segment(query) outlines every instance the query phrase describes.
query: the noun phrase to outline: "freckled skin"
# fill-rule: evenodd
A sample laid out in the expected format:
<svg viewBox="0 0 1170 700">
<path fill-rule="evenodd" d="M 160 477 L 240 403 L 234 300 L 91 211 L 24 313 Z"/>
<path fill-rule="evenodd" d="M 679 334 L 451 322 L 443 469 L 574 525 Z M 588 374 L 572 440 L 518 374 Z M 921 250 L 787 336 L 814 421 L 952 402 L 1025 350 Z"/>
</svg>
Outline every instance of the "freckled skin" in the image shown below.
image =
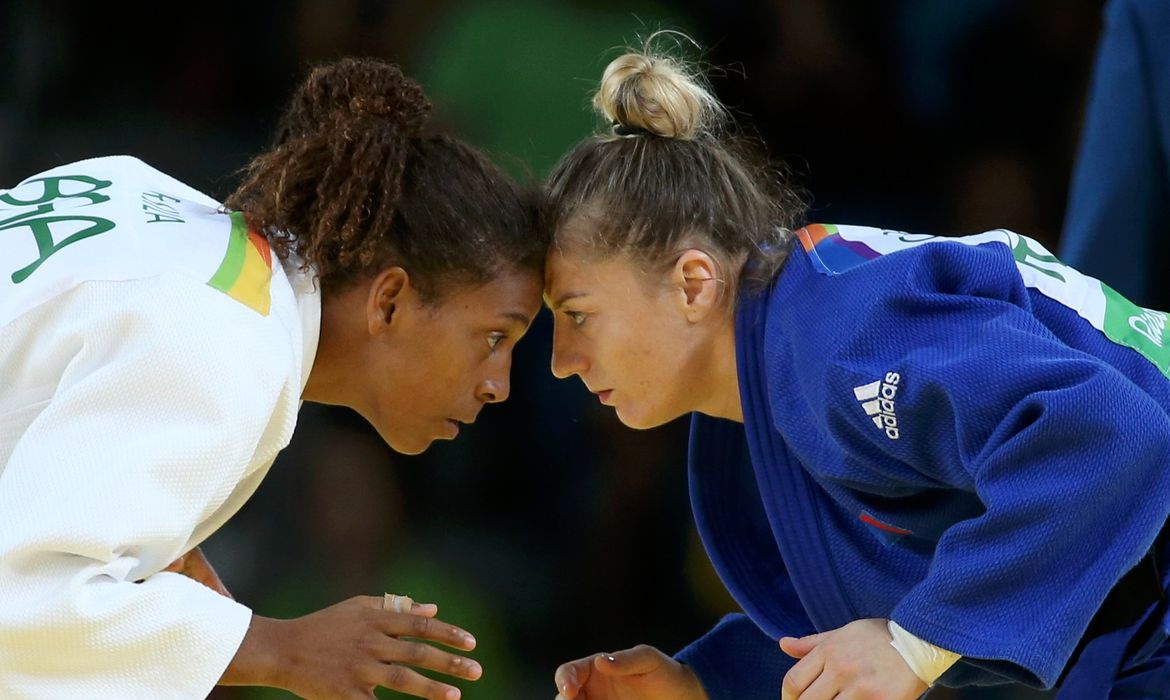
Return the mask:
<svg viewBox="0 0 1170 700">
<path fill-rule="evenodd" d="M 564 379 L 575 374 L 595 393 L 612 390 L 602 401 L 614 407 L 620 420 L 629 427 L 643 429 L 661 425 L 693 410 L 704 410 L 714 396 L 734 395 L 734 405 L 738 410 L 738 392 L 732 363 L 730 374 L 724 371 L 727 357 L 735 352 L 731 317 L 723 307 L 707 307 L 697 322 L 694 308 L 684 303 L 687 294 L 666 275 L 642 273 L 632 261 L 616 255 L 600 261 L 554 249 L 546 261 L 545 296 L 554 313 L 553 374 Z"/>
</svg>

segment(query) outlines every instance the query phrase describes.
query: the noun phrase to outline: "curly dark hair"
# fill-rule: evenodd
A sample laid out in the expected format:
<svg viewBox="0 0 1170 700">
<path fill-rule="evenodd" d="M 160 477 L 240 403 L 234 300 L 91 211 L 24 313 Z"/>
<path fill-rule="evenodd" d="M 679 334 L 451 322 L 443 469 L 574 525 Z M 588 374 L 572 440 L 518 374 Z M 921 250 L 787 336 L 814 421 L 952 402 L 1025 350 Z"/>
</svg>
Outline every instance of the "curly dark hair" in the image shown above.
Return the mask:
<svg viewBox="0 0 1170 700">
<path fill-rule="evenodd" d="M 224 202 L 229 209 L 245 211 L 252 226 L 266 234 L 281 259 L 295 252 L 305 269 L 314 271 L 324 294 L 350 286 L 391 265 L 402 266 L 428 302 L 442 297 L 451 284 L 484 283 L 506 268 L 540 270 L 548 244 L 536 222 L 534 197 L 482 154 L 454 137 L 422 134 L 432 106 L 419 85 L 395 65 L 371 58 L 347 58 L 316 67 L 296 91 L 280 122 L 272 147 L 246 166 L 244 183 Z"/>
</svg>

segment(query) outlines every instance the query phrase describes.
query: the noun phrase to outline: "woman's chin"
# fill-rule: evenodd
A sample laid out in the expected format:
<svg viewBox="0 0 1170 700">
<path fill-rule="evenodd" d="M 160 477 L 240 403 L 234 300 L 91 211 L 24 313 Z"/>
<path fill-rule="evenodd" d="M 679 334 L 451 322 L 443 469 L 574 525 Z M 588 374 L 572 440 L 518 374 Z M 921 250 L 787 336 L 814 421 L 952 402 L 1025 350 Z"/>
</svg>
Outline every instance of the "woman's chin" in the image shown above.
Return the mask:
<svg viewBox="0 0 1170 700">
<path fill-rule="evenodd" d="M 651 416 L 641 414 L 636 411 L 624 410 L 620 407 L 615 407 L 615 411 L 620 422 L 627 427 L 638 430 L 646 430 L 660 426 L 669 421 L 656 420 Z"/>
<path fill-rule="evenodd" d="M 411 456 L 421 454 L 427 450 L 438 436 L 432 436 L 423 437 L 416 435 L 410 435 L 396 434 L 388 430 L 378 429 L 379 434 L 391 449 L 400 454 Z"/>
<path fill-rule="evenodd" d="M 391 444 L 391 448 L 403 455 L 412 456 L 420 454 L 424 452 L 429 448 L 433 441 L 429 440 L 420 444 L 416 442 L 402 446 Z"/>
</svg>

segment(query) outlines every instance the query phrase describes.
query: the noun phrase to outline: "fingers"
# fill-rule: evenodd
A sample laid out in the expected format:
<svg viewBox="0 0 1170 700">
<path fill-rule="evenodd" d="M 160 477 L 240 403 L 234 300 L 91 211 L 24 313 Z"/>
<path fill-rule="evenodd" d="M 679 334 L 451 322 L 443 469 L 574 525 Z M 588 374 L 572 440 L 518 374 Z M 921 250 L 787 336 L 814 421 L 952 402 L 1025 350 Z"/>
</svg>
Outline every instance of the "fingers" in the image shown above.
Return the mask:
<svg viewBox="0 0 1170 700">
<path fill-rule="evenodd" d="M 394 600 L 387 604 L 388 599 L 396 599 L 400 601 L 411 601 L 411 606 L 408 614 L 421 614 L 427 617 L 434 617 L 438 610 L 437 605 L 432 603 L 422 603 L 414 602 L 409 596 L 396 596 L 392 594 L 386 594 L 382 596 L 357 596 L 349 600 L 365 607 L 392 612 L 406 612 L 406 610 L 393 610 Z"/>
<path fill-rule="evenodd" d="M 609 654 L 599 654 L 594 657 L 594 666 L 600 671 L 612 676 L 618 676 L 637 675 L 650 673 L 660 668 L 665 657 L 662 653 L 653 647 L 646 645 L 640 645 L 630 649 Z"/>
<path fill-rule="evenodd" d="M 426 617 L 434 617 L 438 611 L 438 606 L 432 603 L 419 603 L 407 596 L 403 596 L 387 593 L 383 597 L 382 609 L 397 613 L 422 615 Z"/>
<path fill-rule="evenodd" d="M 554 681 L 558 691 L 558 698 L 564 698 L 568 700 L 572 700 L 577 697 L 580 691 L 588 681 L 592 672 L 594 659 L 602 655 L 598 654 L 563 664 L 558 667 L 554 675 Z"/>
<path fill-rule="evenodd" d="M 826 632 L 798 638 L 790 637 L 784 637 L 779 640 L 779 645 L 782 651 L 795 658 L 803 658 L 825 639 L 829 632 Z"/>
<path fill-rule="evenodd" d="M 646 645 L 640 645 L 633 648 L 609 654 L 597 654 L 563 664 L 554 672 L 554 680 L 558 693 L 557 700 L 573 700 L 579 697 L 595 672 L 613 677 L 630 676 L 652 673 L 660 669 L 667 657 L 656 648 Z"/>
<path fill-rule="evenodd" d="M 812 652 L 793 666 L 784 677 L 781 689 L 781 700 L 809 700 L 804 694 L 821 676 L 824 669 L 824 655 Z"/>
<path fill-rule="evenodd" d="M 477 680 L 483 675 L 482 667 L 476 661 L 441 650 L 427 644 L 390 638 L 386 638 L 376 651 L 376 657 L 385 662 L 402 664 L 432 670 L 448 675 L 464 678 L 468 680 Z"/>
<path fill-rule="evenodd" d="M 349 599 L 354 603 L 361 605 L 365 608 L 371 608 L 388 612 L 394 611 L 386 603 L 386 599 L 391 596 L 389 592 L 384 596 L 357 596 Z M 394 612 L 398 615 L 416 615 L 424 617 L 433 617 L 439 614 L 439 606 L 432 603 L 419 603 L 411 602 L 411 611 Z M 404 596 L 393 596 L 401 601 L 411 601 L 411 598 Z"/>
<path fill-rule="evenodd" d="M 822 674 L 803 692 L 799 696 L 799 700 L 831 700 L 844 697 L 838 694 L 839 688 L 837 682 L 826 674 Z M 865 697 L 878 697 L 866 695 Z"/>
<path fill-rule="evenodd" d="M 430 679 L 404 666 L 398 665 L 384 665 L 380 670 L 375 678 L 370 679 L 372 684 L 414 696 L 434 700 L 458 700 L 461 696 L 461 691 L 453 686 Z"/>
<path fill-rule="evenodd" d="M 387 613 L 376 621 L 379 627 L 385 634 L 396 637 L 404 636 L 435 641 L 450 647 L 471 651 L 476 645 L 476 640 L 470 633 L 460 628 L 430 617 L 416 615 Z"/>
</svg>

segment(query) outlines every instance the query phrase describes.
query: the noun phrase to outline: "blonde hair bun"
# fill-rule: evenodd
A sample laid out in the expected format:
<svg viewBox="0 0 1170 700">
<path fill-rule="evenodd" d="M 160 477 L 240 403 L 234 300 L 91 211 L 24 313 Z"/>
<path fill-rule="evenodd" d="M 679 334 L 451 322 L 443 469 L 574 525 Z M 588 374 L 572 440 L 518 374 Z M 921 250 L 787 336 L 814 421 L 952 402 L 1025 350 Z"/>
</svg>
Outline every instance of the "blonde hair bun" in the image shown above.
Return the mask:
<svg viewBox="0 0 1170 700">
<path fill-rule="evenodd" d="M 689 69 L 684 63 L 669 56 L 652 53 L 647 46 L 647 51 L 627 53 L 611 61 L 605 70 L 598 90 L 593 99 L 593 105 L 615 128 L 634 133 L 644 131 L 660 137 L 686 140 L 695 138 L 712 130 L 723 113 L 723 108 L 704 83 L 700 73 Z"/>
</svg>

